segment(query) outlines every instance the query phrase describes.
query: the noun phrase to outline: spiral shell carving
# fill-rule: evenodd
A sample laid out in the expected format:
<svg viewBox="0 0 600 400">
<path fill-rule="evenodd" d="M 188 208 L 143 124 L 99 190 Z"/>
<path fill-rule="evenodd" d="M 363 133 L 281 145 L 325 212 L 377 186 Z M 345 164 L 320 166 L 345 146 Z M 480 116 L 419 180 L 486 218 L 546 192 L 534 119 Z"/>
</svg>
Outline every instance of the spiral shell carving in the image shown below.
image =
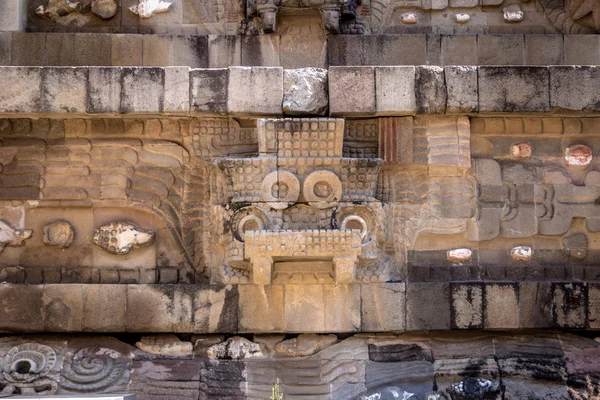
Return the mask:
<svg viewBox="0 0 600 400">
<path fill-rule="evenodd" d="M 80 349 L 71 359 L 65 360 L 65 364 L 62 371 L 61 388 L 62 392 L 88 393 L 97 392 L 101 392 L 109 388 L 114 391 L 116 382 L 117 383 L 122 379 L 128 380 L 129 370 L 128 365 L 128 361 L 124 359 L 122 354 L 114 350 L 96 346 L 91 346 Z"/>
<path fill-rule="evenodd" d="M 51 347 L 35 343 L 24 343 L 10 349 L 5 356 L 3 361 L 2 374 L 0 378 L 0 386 L 2 394 L 11 394 L 15 393 L 30 394 L 51 394 L 56 393 L 58 385 L 52 371 L 57 361 L 57 356 L 55 351 Z"/>
</svg>

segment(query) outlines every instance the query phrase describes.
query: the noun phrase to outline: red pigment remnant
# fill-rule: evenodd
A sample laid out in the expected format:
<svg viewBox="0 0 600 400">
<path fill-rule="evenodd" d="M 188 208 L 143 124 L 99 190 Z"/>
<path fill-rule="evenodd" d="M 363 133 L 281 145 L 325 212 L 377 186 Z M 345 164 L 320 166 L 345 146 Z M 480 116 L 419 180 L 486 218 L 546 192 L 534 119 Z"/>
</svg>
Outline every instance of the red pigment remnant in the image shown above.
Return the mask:
<svg viewBox="0 0 600 400">
<path fill-rule="evenodd" d="M 591 149 L 587 146 L 583 145 L 573 145 L 565 148 L 565 160 L 567 165 L 577 167 L 584 167 L 590 164 L 592 160 L 592 153 Z"/>
<path fill-rule="evenodd" d="M 472 255 L 472 250 L 470 249 L 464 248 L 460 248 L 458 249 L 448 250 L 447 253 L 447 260 L 454 263 L 459 263 L 463 262 L 468 261 L 471 259 Z"/>
<path fill-rule="evenodd" d="M 517 143 L 519 144 L 514 144 L 511 149 L 511 154 L 514 159 L 521 160 L 525 160 L 530 158 L 532 154 L 532 150 L 530 145 L 526 143 Z"/>
<path fill-rule="evenodd" d="M 417 17 L 416 15 L 412 13 L 408 13 L 401 16 L 401 22 L 404 24 L 415 24 L 419 21 L 417 21 Z"/>
</svg>

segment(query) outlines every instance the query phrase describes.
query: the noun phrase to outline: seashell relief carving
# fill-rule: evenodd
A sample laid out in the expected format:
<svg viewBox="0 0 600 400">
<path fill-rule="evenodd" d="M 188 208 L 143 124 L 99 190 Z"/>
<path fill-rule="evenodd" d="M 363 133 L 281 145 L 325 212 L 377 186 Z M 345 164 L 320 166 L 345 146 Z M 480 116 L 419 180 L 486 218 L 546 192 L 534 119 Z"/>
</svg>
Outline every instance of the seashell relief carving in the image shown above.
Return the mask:
<svg viewBox="0 0 600 400">
<path fill-rule="evenodd" d="M 131 12 L 137 15 L 141 18 L 146 19 L 151 18 L 154 14 L 159 13 L 167 13 L 172 4 L 171 2 L 159 0 L 140 0 L 138 5 L 133 6 L 129 8 L 130 12 Z"/>
<path fill-rule="evenodd" d="M 93 243 L 110 253 L 120 255 L 128 254 L 133 248 L 143 246 L 150 243 L 154 240 L 155 236 L 153 232 L 139 229 L 136 225 L 128 221 L 117 221 L 102 226 L 94 231 Z"/>
<path fill-rule="evenodd" d="M 117 14 L 119 7 L 117 0 L 82 0 L 78 1 L 62 0 L 49 0 L 47 5 L 40 5 L 36 10 L 36 14 L 41 17 L 49 19 L 61 25 L 72 25 L 80 27 L 88 23 L 92 20 L 92 16 L 94 15 L 102 19 L 111 19 Z"/>
</svg>

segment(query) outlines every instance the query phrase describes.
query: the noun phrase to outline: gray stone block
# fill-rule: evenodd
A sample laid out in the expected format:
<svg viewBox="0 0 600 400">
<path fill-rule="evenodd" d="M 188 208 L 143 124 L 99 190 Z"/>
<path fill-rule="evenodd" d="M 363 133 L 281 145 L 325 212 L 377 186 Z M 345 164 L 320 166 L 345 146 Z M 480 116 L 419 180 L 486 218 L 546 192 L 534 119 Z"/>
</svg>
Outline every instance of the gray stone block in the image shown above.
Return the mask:
<svg viewBox="0 0 600 400">
<path fill-rule="evenodd" d="M 162 112 L 164 105 L 164 94 L 165 72 L 163 68 L 123 68 L 121 107 L 121 113 L 141 113 Z"/>
<path fill-rule="evenodd" d="M 111 34 L 111 65 L 116 66 L 139 66 L 143 65 L 143 35 L 121 34 Z"/>
<path fill-rule="evenodd" d="M 376 107 L 378 115 L 410 115 L 416 113 L 415 82 L 415 68 L 411 66 L 404 67 L 375 67 Z"/>
<path fill-rule="evenodd" d="M 596 65 L 600 64 L 600 35 L 564 35 L 564 65 Z"/>
<path fill-rule="evenodd" d="M 120 111 L 121 99 L 121 81 L 122 69 L 113 67 L 89 67 L 89 74 L 88 98 L 87 111 L 90 113 L 117 113 Z"/>
<path fill-rule="evenodd" d="M 415 84 L 417 112 L 422 113 L 446 113 L 446 108 L 447 94 L 443 67 L 435 66 L 416 66 Z"/>
<path fill-rule="evenodd" d="M 509 283 L 499 283 L 497 284 L 489 283 L 485 285 L 485 329 L 517 329 L 519 326 L 519 318 L 518 299 L 519 301 L 518 285 Z"/>
<path fill-rule="evenodd" d="M 447 113 L 473 113 L 479 111 L 478 76 L 478 68 L 473 66 L 448 66 L 444 68 L 447 93 Z"/>
<path fill-rule="evenodd" d="M 441 39 L 442 65 L 477 65 L 477 35 L 443 35 Z"/>
<path fill-rule="evenodd" d="M 237 66 L 241 65 L 241 37 L 232 35 L 208 35 L 208 68 L 226 68 L 230 66 Z"/>
<path fill-rule="evenodd" d="M 483 301 L 484 293 L 484 285 L 481 283 L 471 283 L 467 284 L 450 284 L 451 295 L 452 315 L 452 327 L 456 329 L 482 329 L 484 326 L 484 305 Z"/>
<path fill-rule="evenodd" d="M 282 115 L 283 87 L 283 69 L 279 67 L 230 67 L 227 89 L 228 112 L 240 115 Z"/>
<path fill-rule="evenodd" d="M 480 112 L 549 112 L 549 77 L 548 68 L 542 67 L 479 67 L 479 102 Z"/>
<path fill-rule="evenodd" d="M 0 4 L 0 32 L 5 31 L 19 31 L 24 30 L 26 7 L 26 3 L 22 0 L 3 0 Z"/>
<path fill-rule="evenodd" d="M 22 285 L 16 284 L 0 283 L 0 330 L 5 331 L 24 332 L 43 331 L 44 326 L 43 303 L 43 285 Z"/>
<path fill-rule="evenodd" d="M 143 35 L 142 51 L 143 57 L 143 66 L 165 66 L 169 64 L 171 60 L 171 49 L 172 45 L 171 40 L 171 36 L 163 35 Z"/>
<path fill-rule="evenodd" d="M 446 282 L 438 283 L 408 283 L 406 286 L 406 331 L 423 330 L 443 330 L 450 329 L 451 325 L 450 292 L 450 285 Z"/>
<path fill-rule="evenodd" d="M 36 33 L 12 32 L 11 49 L 11 65 L 18 66 L 41 66 L 46 65 L 46 34 L 40 33 Z"/>
<path fill-rule="evenodd" d="M 394 331 L 401 331 L 405 330 L 406 324 L 406 289 L 404 283 L 381 283 L 377 284 L 361 284 L 361 330 L 367 332 Z"/>
<path fill-rule="evenodd" d="M 42 102 L 42 112 L 75 113 L 81 113 L 87 111 L 88 68 L 74 67 L 47 67 L 42 69 L 42 89 L 43 93 Z"/>
<path fill-rule="evenodd" d="M 83 294 L 83 307 L 84 311 L 82 325 L 83 331 L 92 332 L 122 332 L 126 331 L 126 323 L 127 285 L 109 284 L 101 285 L 84 285 Z"/>
<path fill-rule="evenodd" d="M 195 35 L 191 36 L 173 36 L 172 41 L 171 61 L 169 65 L 178 66 L 187 66 L 191 68 L 207 68 L 209 65 L 208 36 L 202 36 Z"/>
<path fill-rule="evenodd" d="M 586 282 L 571 282 L 569 283 L 557 283 L 552 285 L 552 303 L 553 321 L 556 326 L 563 328 L 579 329 L 588 327 L 588 287 Z"/>
<path fill-rule="evenodd" d="M 75 51 L 75 65 L 80 66 L 111 66 L 111 38 L 109 34 L 86 33 L 77 33 L 74 35 Z"/>
<path fill-rule="evenodd" d="M 525 61 L 526 65 L 541 65 L 561 65 L 564 61 L 564 46 L 563 35 L 551 35 L 547 34 L 543 35 L 533 35 L 525 35 Z"/>
<path fill-rule="evenodd" d="M 277 35 L 252 35 L 248 36 L 242 36 L 241 41 L 241 65 L 246 66 L 270 66 L 274 67 L 280 65 L 280 37 Z"/>
<path fill-rule="evenodd" d="M 478 65 L 523 65 L 525 60 L 524 51 L 524 35 L 478 35 L 477 46 L 477 57 Z"/>
<path fill-rule="evenodd" d="M 332 35 L 328 39 L 329 66 L 349 66 L 372 65 L 387 66 L 410 65 L 421 65 L 426 63 L 427 41 L 427 36 L 423 34 L 407 35 Z"/>
<path fill-rule="evenodd" d="M 0 94 L 0 111 L 5 112 L 40 112 L 42 102 L 41 99 L 42 95 L 41 90 L 41 68 L 17 67 L 4 67 L 0 69 L 0 87 L 2 87 Z"/>
<path fill-rule="evenodd" d="M 228 109 L 227 100 L 227 92 L 229 75 L 227 69 L 194 69 L 190 71 L 190 107 L 191 111 L 211 113 L 226 113 Z"/>
<path fill-rule="evenodd" d="M 596 66 L 549 66 L 550 76 L 550 106 L 573 111 L 600 111 L 600 67 Z"/>
<path fill-rule="evenodd" d="M 374 67 L 331 67 L 329 70 L 329 85 L 330 115 L 373 115 L 376 110 L 375 79 Z"/>
<path fill-rule="evenodd" d="M 11 44 L 12 36 L 10 32 L 0 32 L 0 66 L 11 66 Z"/>
<path fill-rule="evenodd" d="M 163 111 L 169 113 L 185 113 L 189 111 L 190 101 L 190 71 L 188 67 L 166 67 L 164 70 L 165 77 L 164 92 L 164 104 Z"/>
</svg>

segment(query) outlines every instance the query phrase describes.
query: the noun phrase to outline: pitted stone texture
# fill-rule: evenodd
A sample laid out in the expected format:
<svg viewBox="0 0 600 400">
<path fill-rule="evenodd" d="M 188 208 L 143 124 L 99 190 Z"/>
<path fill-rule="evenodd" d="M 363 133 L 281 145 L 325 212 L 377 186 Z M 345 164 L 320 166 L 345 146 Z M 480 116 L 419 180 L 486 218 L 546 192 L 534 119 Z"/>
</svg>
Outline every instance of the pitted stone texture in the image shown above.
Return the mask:
<svg viewBox="0 0 600 400">
<path fill-rule="evenodd" d="M 31 112 L 40 111 L 41 105 L 41 83 L 42 81 L 40 68 L 15 67 L 2 67 L 0 70 L 0 86 L 4 88 L 0 96 L 0 112 Z"/>
<path fill-rule="evenodd" d="M 266 356 L 266 353 L 263 345 L 252 342 L 242 337 L 234 336 L 225 342 L 213 345 L 207 350 L 207 354 L 210 359 L 217 359 L 240 360 L 252 358 L 262 358 Z"/>
<path fill-rule="evenodd" d="M 123 68 L 121 108 L 121 113 L 145 113 L 160 112 L 164 111 L 164 104 L 165 92 L 164 88 L 165 80 L 165 72 L 164 68 Z"/>
<path fill-rule="evenodd" d="M 444 68 L 447 91 L 447 113 L 473 113 L 479 111 L 478 75 L 477 67 L 469 66 L 448 66 Z"/>
<path fill-rule="evenodd" d="M 446 84 L 444 76 L 444 68 L 437 66 L 420 66 L 416 68 L 416 77 L 415 82 L 417 111 L 420 113 L 427 113 L 442 114 L 446 112 L 447 95 L 446 88 Z"/>
<path fill-rule="evenodd" d="M 42 70 L 43 92 L 42 110 L 46 112 L 73 113 L 78 113 L 85 112 L 87 108 L 88 84 L 88 68 L 67 68 L 49 67 Z"/>
<path fill-rule="evenodd" d="M 283 69 L 279 67 L 230 67 L 227 91 L 227 97 L 228 111 L 233 114 L 248 115 L 258 114 L 263 115 L 282 115 L 283 89 Z"/>
<path fill-rule="evenodd" d="M 483 328 L 484 318 L 483 314 L 484 306 L 483 302 L 484 290 L 483 284 L 453 284 L 451 287 L 452 302 L 453 326 L 460 329 L 479 329 Z"/>
<path fill-rule="evenodd" d="M 288 69 L 284 70 L 283 84 L 284 86 L 283 101 L 283 114 L 288 115 L 325 115 L 328 108 L 328 99 L 327 88 L 328 84 L 327 77 L 327 70 L 316 68 L 304 68 L 300 69 Z"/>
<path fill-rule="evenodd" d="M 221 113 L 226 113 L 228 110 L 228 92 L 229 70 L 216 68 L 214 69 L 194 69 L 190 70 L 190 108 L 192 112 Z"/>
<path fill-rule="evenodd" d="M 363 115 L 373 115 L 376 110 L 375 79 L 375 71 L 373 67 L 331 67 L 329 70 L 329 86 L 330 108 L 330 115 L 354 115 L 358 116 Z"/>
<path fill-rule="evenodd" d="M 548 112 L 550 104 L 548 68 L 542 67 L 479 67 L 479 102 L 480 112 Z"/>
<path fill-rule="evenodd" d="M 169 334 L 144 336 L 136 343 L 136 347 L 151 354 L 173 356 L 184 356 L 191 355 L 193 350 L 193 344 L 190 342 L 180 340 L 176 335 Z"/>
<path fill-rule="evenodd" d="M 596 66 L 549 66 L 550 76 L 550 98 L 551 102 L 550 106 L 573 111 L 600 111 L 600 67 Z"/>
<path fill-rule="evenodd" d="M 122 68 L 99 67 L 97 68 L 89 68 L 88 99 L 87 109 L 88 113 L 116 113 L 120 112 L 121 100 L 121 89 Z"/>
<path fill-rule="evenodd" d="M 330 346 L 338 341 L 337 336 L 332 335 L 302 334 L 295 338 L 286 340 L 279 343 L 275 346 L 275 350 L 278 355 L 291 357 L 302 356 L 310 356 L 320 351 L 325 348 Z"/>
<path fill-rule="evenodd" d="M 415 67 L 409 66 L 404 67 L 375 67 L 376 105 L 378 115 L 408 115 L 413 114 L 417 111 L 415 93 Z"/>
</svg>

